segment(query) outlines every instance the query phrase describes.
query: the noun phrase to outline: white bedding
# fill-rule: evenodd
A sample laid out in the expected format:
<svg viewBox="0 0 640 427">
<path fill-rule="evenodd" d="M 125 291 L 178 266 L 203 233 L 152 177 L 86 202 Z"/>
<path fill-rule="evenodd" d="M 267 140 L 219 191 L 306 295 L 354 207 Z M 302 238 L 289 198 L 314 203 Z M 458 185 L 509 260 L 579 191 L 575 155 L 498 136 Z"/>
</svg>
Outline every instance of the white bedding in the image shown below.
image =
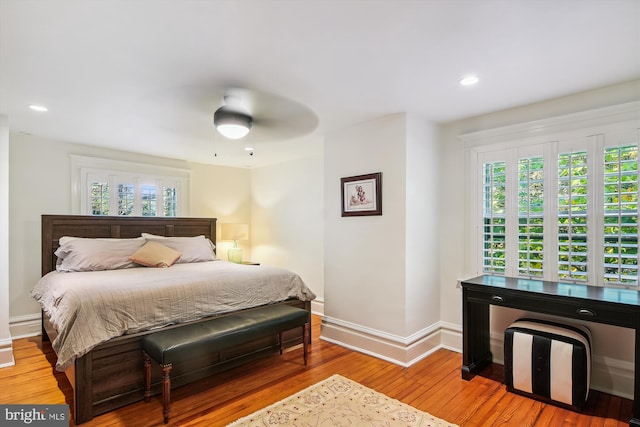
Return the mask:
<svg viewBox="0 0 640 427">
<path fill-rule="evenodd" d="M 208 316 L 296 298 L 303 301 L 313 300 L 315 296 L 298 275 L 288 270 L 273 267 L 238 264 L 218 260 L 207 262 L 176 264 L 168 268 L 135 268 L 116 270 L 81 272 L 49 272 L 38 281 L 31 293 L 49 316 L 58 333 L 52 345 L 58 356 L 56 370 L 63 371 L 73 364 L 75 358 L 80 357 L 102 342 L 121 335 L 134 333 L 171 324 L 192 321 Z"/>
</svg>

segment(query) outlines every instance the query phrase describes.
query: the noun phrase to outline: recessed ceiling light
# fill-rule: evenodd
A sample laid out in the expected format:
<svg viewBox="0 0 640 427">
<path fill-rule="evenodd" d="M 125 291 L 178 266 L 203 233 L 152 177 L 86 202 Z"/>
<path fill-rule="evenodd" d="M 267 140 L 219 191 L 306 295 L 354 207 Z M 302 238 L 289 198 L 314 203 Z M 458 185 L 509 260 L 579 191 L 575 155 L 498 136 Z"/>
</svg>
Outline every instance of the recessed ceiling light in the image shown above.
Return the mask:
<svg viewBox="0 0 640 427">
<path fill-rule="evenodd" d="M 244 150 L 248 151 L 252 151 L 255 149 L 252 147 L 245 147 Z"/>
<path fill-rule="evenodd" d="M 30 105 L 29 108 L 34 111 L 43 112 L 49 111 L 48 110 L 48 108 L 44 106 L 38 105 Z"/>
<path fill-rule="evenodd" d="M 478 76 L 474 75 L 467 75 L 462 78 L 459 82 L 461 85 L 466 86 L 470 86 L 475 84 L 479 82 L 479 80 Z"/>
</svg>

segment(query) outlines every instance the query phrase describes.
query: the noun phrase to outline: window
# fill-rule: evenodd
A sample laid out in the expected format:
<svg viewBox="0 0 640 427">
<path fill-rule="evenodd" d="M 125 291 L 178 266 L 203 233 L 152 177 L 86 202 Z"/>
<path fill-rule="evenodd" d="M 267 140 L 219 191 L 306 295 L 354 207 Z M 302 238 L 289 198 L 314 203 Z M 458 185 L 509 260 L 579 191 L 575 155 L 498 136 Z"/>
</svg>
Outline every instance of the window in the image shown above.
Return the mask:
<svg viewBox="0 0 640 427">
<path fill-rule="evenodd" d="M 640 195 L 638 184 L 638 148 L 640 140 L 640 120 L 637 115 L 640 101 L 610 107 L 461 135 L 465 148 L 465 161 L 459 165 L 464 169 L 468 187 L 465 193 L 465 275 L 493 274 L 553 281 L 585 283 L 591 285 L 640 289 L 638 242 L 638 202 Z"/>
<path fill-rule="evenodd" d="M 142 216 L 157 216 L 157 208 L 156 195 L 157 187 L 150 185 L 141 185 L 142 211 Z"/>
<path fill-rule="evenodd" d="M 518 271 L 519 275 L 534 277 L 542 277 L 543 273 L 544 259 L 543 243 L 544 239 L 544 163 L 542 157 L 520 159 L 518 163 Z"/>
<path fill-rule="evenodd" d="M 130 216 L 134 211 L 134 184 L 119 184 L 117 187 L 117 205 L 118 203 L 116 214 L 119 215 Z M 111 212 L 107 212 L 106 215 L 111 214 Z"/>
<path fill-rule="evenodd" d="M 609 283 L 638 285 L 638 146 L 624 146 L 604 149 L 604 181 L 603 185 L 604 207 L 603 239 L 604 257 L 604 282 Z"/>
<path fill-rule="evenodd" d="M 110 203 L 109 184 L 105 182 L 96 181 L 91 184 L 91 215 L 108 215 L 109 211 Z"/>
<path fill-rule="evenodd" d="M 587 236 L 587 216 L 588 178 L 587 153 L 582 151 L 573 153 L 563 153 L 558 155 L 558 204 L 557 219 L 558 237 L 557 241 L 558 251 L 558 279 L 572 279 L 576 281 L 587 281 L 588 255 Z"/>
<path fill-rule="evenodd" d="M 77 156 L 72 156 L 72 172 L 74 179 L 72 190 L 75 208 L 82 214 L 141 216 L 172 216 L 187 215 L 186 208 L 187 204 L 189 172 L 184 170 Z"/>
<path fill-rule="evenodd" d="M 177 216 L 177 189 L 169 187 L 164 189 L 163 196 L 164 216 L 170 217 Z"/>
<path fill-rule="evenodd" d="M 484 241 L 484 250 L 483 263 L 485 272 L 505 273 L 505 255 L 506 219 L 505 215 L 506 187 L 506 169 L 505 162 L 493 162 L 484 165 L 484 210 L 484 229 L 483 233 Z"/>
<path fill-rule="evenodd" d="M 606 146 L 604 137 L 600 135 L 569 144 L 584 148 L 564 150 L 565 143 L 545 143 L 546 156 L 523 156 L 518 148 L 510 148 L 479 157 L 482 187 L 482 273 L 513 275 L 524 277 L 638 288 L 638 144 Z M 554 206 L 553 210 L 546 206 L 552 202 Z M 493 158 L 505 158 L 497 161 Z"/>
<path fill-rule="evenodd" d="M 503 274 L 514 269 L 509 269 L 510 263 L 517 263 L 517 276 L 536 277 L 579 282 L 592 282 L 589 272 L 596 267 L 595 253 L 603 249 L 602 270 L 593 274 L 597 281 L 603 284 L 638 286 L 638 149 L 637 144 L 602 148 L 599 164 L 594 161 L 593 168 L 601 172 L 603 200 L 598 205 L 592 194 L 596 192 L 590 178 L 589 158 L 596 153 L 583 150 L 557 153 L 557 175 L 552 183 L 544 180 L 545 161 L 543 157 L 520 158 L 517 162 L 517 181 L 512 183 L 508 178 L 509 162 L 489 162 L 483 164 L 483 272 Z M 545 186 L 557 186 L 557 209 L 554 216 L 555 234 L 545 229 Z M 545 263 L 545 241 L 556 246 L 556 263 Z M 593 223 L 602 230 L 602 243 L 599 248 L 590 231 Z M 509 249 L 510 235 L 517 234 L 517 252 Z M 517 211 L 517 225 L 511 227 L 508 219 L 511 211 Z M 510 200 L 510 185 L 517 187 L 517 199 Z M 545 276 L 545 269 L 555 269 Z M 504 156 L 513 158 L 513 153 Z"/>
</svg>

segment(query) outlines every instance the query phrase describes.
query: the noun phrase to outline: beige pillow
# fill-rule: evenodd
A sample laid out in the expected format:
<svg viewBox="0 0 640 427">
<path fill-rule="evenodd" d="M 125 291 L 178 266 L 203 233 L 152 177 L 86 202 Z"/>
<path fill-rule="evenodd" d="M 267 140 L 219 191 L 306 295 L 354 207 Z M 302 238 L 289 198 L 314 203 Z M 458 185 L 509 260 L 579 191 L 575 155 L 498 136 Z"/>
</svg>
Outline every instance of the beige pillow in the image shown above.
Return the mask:
<svg viewBox="0 0 640 427">
<path fill-rule="evenodd" d="M 211 261 L 215 260 L 215 245 L 203 235 L 188 237 L 168 237 L 150 234 L 146 233 L 142 233 L 142 237 L 149 241 L 154 241 L 180 252 L 181 256 L 175 263 L 189 263 Z"/>
<path fill-rule="evenodd" d="M 152 241 L 149 241 L 128 258 L 134 262 L 149 267 L 169 267 L 181 256 L 180 252 L 156 242 Z"/>
</svg>

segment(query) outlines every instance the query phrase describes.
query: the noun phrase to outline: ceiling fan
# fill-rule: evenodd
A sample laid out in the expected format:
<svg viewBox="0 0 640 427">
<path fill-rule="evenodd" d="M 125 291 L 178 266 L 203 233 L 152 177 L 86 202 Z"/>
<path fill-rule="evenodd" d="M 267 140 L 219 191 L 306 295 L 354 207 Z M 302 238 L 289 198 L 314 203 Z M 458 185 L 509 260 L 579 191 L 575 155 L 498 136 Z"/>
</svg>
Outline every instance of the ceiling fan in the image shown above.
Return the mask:
<svg viewBox="0 0 640 427">
<path fill-rule="evenodd" d="M 265 142 L 280 141 L 309 134 L 318 126 L 318 119 L 314 112 L 302 104 L 276 95 L 242 88 L 229 88 L 224 90 L 222 98 L 223 102 L 215 111 L 213 115 L 213 122 L 216 129 L 225 137 L 231 139 L 241 139 L 251 132 L 253 142 Z"/>
</svg>

